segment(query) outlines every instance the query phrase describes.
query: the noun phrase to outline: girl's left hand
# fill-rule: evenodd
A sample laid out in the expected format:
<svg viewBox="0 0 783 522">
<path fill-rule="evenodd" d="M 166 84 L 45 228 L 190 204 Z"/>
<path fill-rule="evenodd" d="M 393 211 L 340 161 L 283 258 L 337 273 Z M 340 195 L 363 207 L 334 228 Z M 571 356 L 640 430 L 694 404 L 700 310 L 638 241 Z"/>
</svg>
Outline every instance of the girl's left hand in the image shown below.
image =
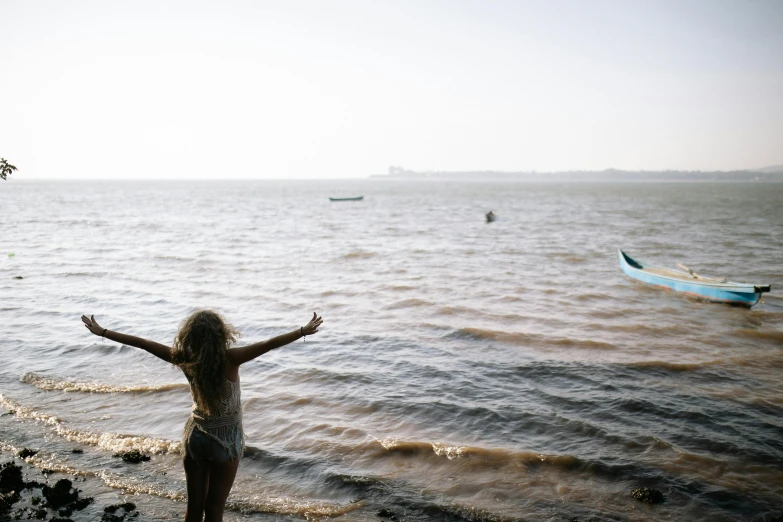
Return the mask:
<svg viewBox="0 0 783 522">
<path fill-rule="evenodd" d="M 90 329 L 90 332 L 96 335 L 102 335 L 104 330 L 95 320 L 93 314 L 89 318 L 83 314 L 81 318 L 86 328 Z"/>
</svg>

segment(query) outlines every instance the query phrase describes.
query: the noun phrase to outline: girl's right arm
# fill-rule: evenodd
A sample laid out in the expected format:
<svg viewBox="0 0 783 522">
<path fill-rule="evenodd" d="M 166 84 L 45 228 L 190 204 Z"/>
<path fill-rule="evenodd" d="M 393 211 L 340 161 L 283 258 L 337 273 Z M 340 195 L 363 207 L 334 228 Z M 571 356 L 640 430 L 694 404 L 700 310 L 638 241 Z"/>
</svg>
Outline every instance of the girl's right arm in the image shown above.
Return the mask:
<svg viewBox="0 0 783 522">
<path fill-rule="evenodd" d="M 91 333 L 125 345 L 140 348 L 154 355 L 167 362 L 171 363 L 171 348 L 165 345 L 139 337 L 124 334 L 103 328 L 97 323 L 92 315 L 89 317 L 83 315 L 82 320 L 85 326 Z"/>
</svg>

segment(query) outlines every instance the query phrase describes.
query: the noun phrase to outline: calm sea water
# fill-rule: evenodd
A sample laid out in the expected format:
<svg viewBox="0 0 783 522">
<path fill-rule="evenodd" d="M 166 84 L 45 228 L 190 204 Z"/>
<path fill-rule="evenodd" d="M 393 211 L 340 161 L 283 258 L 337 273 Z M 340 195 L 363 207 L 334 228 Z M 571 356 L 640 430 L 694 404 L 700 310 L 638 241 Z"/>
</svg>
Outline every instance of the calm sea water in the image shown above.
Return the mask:
<svg viewBox="0 0 783 522">
<path fill-rule="evenodd" d="M 783 511 L 783 184 L 548 184 L 407 182 L 374 179 L 357 181 L 283 182 L 7 182 L 0 184 L 0 320 L 0 406 L 15 413 L 0 417 L 0 453 L 7 461 L 18 447 L 38 448 L 35 465 L 99 479 L 111 491 L 136 493 L 149 507 L 144 516 L 160 520 L 184 512 L 185 481 L 177 449 L 191 400 L 181 372 L 142 351 L 99 340 L 81 327 L 80 314 L 93 314 L 106 327 L 170 344 L 180 321 L 197 307 L 215 308 L 236 325 L 246 344 L 298 328 L 317 310 L 326 319 L 321 333 L 250 362 L 240 371 L 248 449 L 230 499 L 229 520 L 375 520 L 382 508 L 407 521 L 608 520 L 767 520 Z M 699 302 L 627 280 L 618 268 L 617 249 L 661 267 L 683 263 L 704 275 L 772 285 L 773 291 L 752 309 Z M 666 503 L 652 506 L 639 503 L 629 493 L 640 485 L 662 490 Z M 119 449 L 139 449 L 152 455 L 152 461 L 132 467 L 111 456 Z M 365 196 L 362 202 L 330 203 L 328 196 Z M 488 226 L 482 216 L 491 208 L 500 218 Z"/>
</svg>

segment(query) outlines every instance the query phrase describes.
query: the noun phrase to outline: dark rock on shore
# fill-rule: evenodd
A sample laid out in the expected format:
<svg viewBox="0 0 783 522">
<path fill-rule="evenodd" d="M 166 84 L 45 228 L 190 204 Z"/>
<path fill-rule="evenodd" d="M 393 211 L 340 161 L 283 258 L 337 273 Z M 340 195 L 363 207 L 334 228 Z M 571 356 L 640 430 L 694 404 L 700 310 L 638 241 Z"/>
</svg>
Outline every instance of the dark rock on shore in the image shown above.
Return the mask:
<svg viewBox="0 0 783 522">
<path fill-rule="evenodd" d="M 91 497 L 79 498 L 79 490 L 73 487 L 72 482 L 67 479 L 61 479 L 52 487 L 37 481 L 24 482 L 22 468 L 13 461 L 3 464 L 0 470 L 0 512 L 8 513 L 14 504 L 21 501 L 19 493 L 22 489 L 41 490 L 41 496 L 33 495 L 29 500 L 27 507 L 16 509 L 13 515 L 17 519 L 32 519 L 45 520 L 50 510 L 58 510 L 58 516 L 70 516 L 74 510 L 81 510 L 94 501 Z M 19 452 L 19 454 L 31 452 L 33 454 L 37 453 L 26 449 Z"/>
<path fill-rule="evenodd" d="M 131 502 L 125 502 L 127 503 L 111 505 L 104 508 L 104 513 L 101 519 L 101 522 L 123 522 L 126 520 L 126 516 L 133 518 L 139 515 L 138 511 L 133 511 L 136 509 L 136 505 Z M 120 515 L 115 513 L 121 509 L 125 512 Z"/>
<path fill-rule="evenodd" d="M 637 488 L 632 491 L 631 494 L 634 498 L 642 502 L 650 504 L 658 504 L 664 502 L 664 497 L 661 491 L 651 488 L 641 487 L 643 488 Z"/>
<path fill-rule="evenodd" d="M 25 487 L 22 475 L 22 468 L 12 461 L 2 465 L 0 469 L 0 490 L 12 490 L 17 492 L 21 491 Z"/>
<path fill-rule="evenodd" d="M 131 450 L 133 451 L 122 452 L 116 453 L 112 456 L 116 458 L 121 458 L 125 462 L 134 463 L 138 463 L 144 461 L 149 461 L 150 457 L 141 453 L 137 450 Z"/>
<path fill-rule="evenodd" d="M 384 508 L 377 512 L 376 515 L 377 516 L 381 518 L 386 518 L 390 520 L 394 521 L 398 520 L 397 516 L 391 511 L 387 509 Z"/>
<path fill-rule="evenodd" d="M 30 448 L 24 448 L 18 452 L 17 456 L 24 459 L 28 457 L 32 457 L 38 453 L 38 451 L 29 449 Z"/>
<path fill-rule="evenodd" d="M 19 501 L 20 497 L 17 491 L 11 491 L 4 493 L 0 493 L 0 513 L 9 510 L 12 506 L 14 504 Z"/>
<path fill-rule="evenodd" d="M 117 510 L 122 509 L 127 512 L 128 511 L 132 511 L 136 509 L 136 505 L 131 502 L 125 502 L 127 503 L 111 505 L 104 508 L 104 511 L 110 513 L 115 513 Z"/>
<path fill-rule="evenodd" d="M 42 491 L 43 494 L 47 501 L 47 505 L 56 509 L 64 506 L 67 504 L 74 502 L 78 499 L 78 490 L 72 488 L 72 482 L 67 479 L 62 479 L 57 481 L 54 487 L 45 486 Z"/>
</svg>

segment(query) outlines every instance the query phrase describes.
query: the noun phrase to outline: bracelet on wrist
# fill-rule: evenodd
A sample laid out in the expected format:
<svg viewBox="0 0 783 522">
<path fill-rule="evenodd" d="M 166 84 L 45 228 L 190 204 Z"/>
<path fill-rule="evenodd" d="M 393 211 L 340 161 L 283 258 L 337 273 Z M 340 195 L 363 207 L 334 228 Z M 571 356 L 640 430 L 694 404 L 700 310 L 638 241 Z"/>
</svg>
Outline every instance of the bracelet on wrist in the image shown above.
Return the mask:
<svg viewBox="0 0 783 522">
<path fill-rule="evenodd" d="M 107 329 L 108 328 L 104 328 L 102 333 L 101 336 L 101 337 L 105 337 L 105 336 Z"/>
<path fill-rule="evenodd" d="M 304 341 L 305 340 L 306 342 L 306 335 L 304 334 L 303 327 L 300 327 L 300 333 Z"/>
</svg>

